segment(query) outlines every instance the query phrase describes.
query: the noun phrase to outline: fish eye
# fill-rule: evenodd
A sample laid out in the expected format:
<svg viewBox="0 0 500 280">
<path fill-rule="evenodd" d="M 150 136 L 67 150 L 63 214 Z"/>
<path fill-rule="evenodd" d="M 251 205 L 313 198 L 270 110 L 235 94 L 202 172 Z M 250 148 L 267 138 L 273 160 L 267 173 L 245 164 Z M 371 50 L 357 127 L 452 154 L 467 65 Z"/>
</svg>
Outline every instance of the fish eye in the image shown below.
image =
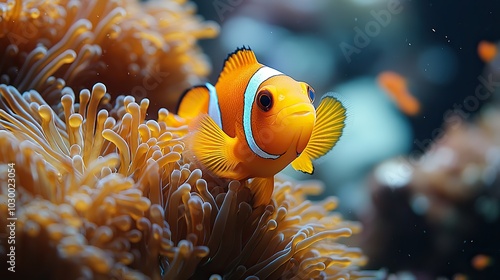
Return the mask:
<svg viewBox="0 0 500 280">
<path fill-rule="evenodd" d="M 264 89 L 259 92 L 257 96 L 257 103 L 260 109 L 266 112 L 270 110 L 273 104 L 273 101 L 271 93 L 268 90 Z"/>
<path fill-rule="evenodd" d="M 308 87 L 308 96 L 311 102 L 313 102 L 315 98 L 315 92 L 313 88 L 309 86 Z"/>
</svg>

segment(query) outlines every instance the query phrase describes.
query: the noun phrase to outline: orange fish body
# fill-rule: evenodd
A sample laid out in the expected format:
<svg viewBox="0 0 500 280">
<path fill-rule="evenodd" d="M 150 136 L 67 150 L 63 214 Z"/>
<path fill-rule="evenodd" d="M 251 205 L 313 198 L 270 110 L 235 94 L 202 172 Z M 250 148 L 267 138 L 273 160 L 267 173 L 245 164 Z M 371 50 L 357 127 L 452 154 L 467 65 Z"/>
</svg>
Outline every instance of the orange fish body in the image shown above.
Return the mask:
<svg viewBox="0 0 500 280">
<path fill-rule="evenodd" d="M 313 172 L 312 160 L 322 156 L 333 147 L 341 135 L 345 118 L 345 110 L 341 103 L 330 95 L 322 99 L 320 106 L 325 113 L 318 114 L 313 105 L 314 93 L 313 89 L 305 83 L 296 81 L 276 70 L 259 63 L 250 48 L 236 49 L 236 51 L 228 56 L 215 87 L 209 84 L 192 88 L 185 93 L 179 104 L 178 114 L 190 122 L 190 133 L 187 141 L 196 161 L 200 163 L 212 174 L 222 177 L 237 180 L 255 179 L 250 182 L 250 187 L 254 192 L 257 205 L 269 203 L 274 186 L 274 175 L 291 163 L 295 169 L 309 173 Z"/>
</svg>

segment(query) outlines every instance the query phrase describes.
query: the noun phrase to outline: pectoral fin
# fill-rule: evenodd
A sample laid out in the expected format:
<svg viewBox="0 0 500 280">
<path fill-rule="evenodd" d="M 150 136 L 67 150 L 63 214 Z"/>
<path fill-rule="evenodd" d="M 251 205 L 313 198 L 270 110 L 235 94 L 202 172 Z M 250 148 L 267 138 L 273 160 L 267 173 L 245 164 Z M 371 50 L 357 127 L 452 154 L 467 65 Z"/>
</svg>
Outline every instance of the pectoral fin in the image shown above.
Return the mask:
<svg viewBox="0 0 500 280">
<path fill-rule="evenodd" d="M 345 125 L 346 114 L 346 110 L 342 103 L 330 93 L 325 95 L 324 95 L 316 111 L 316 120 L 311 137 L 305 149 L 292 163 L 292 167 L 297 170 L 310 174 L 315 170 L 311 161 L 324 155 L 334 147 L 342 134 L 343 129 Z"/>
<path fill-rule="evenodd" d="M 234 148 L 237 140 L 228 136 L 215 122 L 211 117 L 205 114 L 198 117 L 191 123 L 190 128 L 193 132 L 188 135 L 188 147 L 194 155 L 197 161 L 201 163 L 205 167 L 212 173 L 220 177 L 239 180 L 240 178 L 246 174 L 239 174 L 241 173 L 237 168 L 240 162 L 234 153 Z"/>
<path fill-rule="evenodd" d="M 271 200 L 272 194 L 274 190 L 274 177 L 270 177 L 266 178 L 255 178 L 250 181 L 249 187 L 253 195 L 254 203 L 254 207 L 257 207 L 261 205 L 267 205 Z"/>
</svg>

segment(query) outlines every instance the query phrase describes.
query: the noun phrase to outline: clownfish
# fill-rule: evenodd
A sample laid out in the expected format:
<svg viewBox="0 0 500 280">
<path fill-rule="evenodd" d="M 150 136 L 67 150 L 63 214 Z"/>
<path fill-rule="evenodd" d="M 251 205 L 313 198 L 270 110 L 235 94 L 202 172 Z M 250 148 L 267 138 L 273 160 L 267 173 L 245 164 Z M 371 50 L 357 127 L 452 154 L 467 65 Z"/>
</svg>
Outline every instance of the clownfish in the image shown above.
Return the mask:
<svg viewBox="0 0 500 280">
<path fill-rule="evenodd" d="M 384 71 L 377 76 L 377 80 L 379 85 L 394 101 L 400 110 L 407 115 L 412 116 L 417 115 L 420 111 L 420 103 L 410 92 L 408 88 L 406 79 L 399 74 L 391 71 Z"/>
<path fill-rule="evenodd" d="M 331 150 L 339 139 L 345 126 L 346 110 L 342 103 L 331 94 L 324 95 L 317 109 L 313 105 L 315 94 L 313 88 L 306 83 L 297 81 L 279 71 L 259 63 L 251 48 L 243 47 L 228 55 L 215 87 L 209 83 L 188 89 L 179 100 L 177 114 L 188 121 L 190 131 L 186 137 L 189 149 L 195 162 L 199 163 L 213 175 L 234 180 L 246 180 L 253 194 L 254 204 L 258 206 L 269 203 L 274 187 L 274 175 L 291 163 L 294 169 L 311 174 L 314 170 L 312 160 L 319 158 Z"/>
</svg>

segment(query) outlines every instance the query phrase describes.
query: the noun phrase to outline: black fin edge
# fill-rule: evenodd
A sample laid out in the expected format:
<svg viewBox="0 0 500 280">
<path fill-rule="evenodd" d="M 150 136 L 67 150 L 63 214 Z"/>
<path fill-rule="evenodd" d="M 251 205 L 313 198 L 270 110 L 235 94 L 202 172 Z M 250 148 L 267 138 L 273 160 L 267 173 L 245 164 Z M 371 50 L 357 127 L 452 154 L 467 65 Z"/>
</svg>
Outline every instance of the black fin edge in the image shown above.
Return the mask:
<svg viewBox="0 0 500 280">
<path fill-rule="evenodd" d="M 236 50 L 228 54 L 223 63 L 222 68 L 218 77 L 217 80 L 219 80 L 220 76 L 224 70 L 226 66 L 226 64 L 230 57 L 234 55 L 240 51 L 245 50 L 253 51 L 252 50 L 249 46 L 242 45 L 244 46 L 240 47 L 237 47 Z"/>
<path fill-rule="evenodd" d="M 205 84 L 201 85 L 198 85 L 192 86 L 186 89 L 180 96 L 176 105 L 175 110 L 175 114 L 177 114 L 178 116 L 180 105 L 184 98 L 187 94 L 190 91 L 195 88 L 203 87 L 208 89 Z"/>
<path fill-rule="evenodd" d="M 311 173 L 300 170 L 299 171 L 304 174 L 311 175 L 313 175 L 315 171 L 314 164 L 313 167 L 313 171 L 312 169 Z"/>
</svg>

